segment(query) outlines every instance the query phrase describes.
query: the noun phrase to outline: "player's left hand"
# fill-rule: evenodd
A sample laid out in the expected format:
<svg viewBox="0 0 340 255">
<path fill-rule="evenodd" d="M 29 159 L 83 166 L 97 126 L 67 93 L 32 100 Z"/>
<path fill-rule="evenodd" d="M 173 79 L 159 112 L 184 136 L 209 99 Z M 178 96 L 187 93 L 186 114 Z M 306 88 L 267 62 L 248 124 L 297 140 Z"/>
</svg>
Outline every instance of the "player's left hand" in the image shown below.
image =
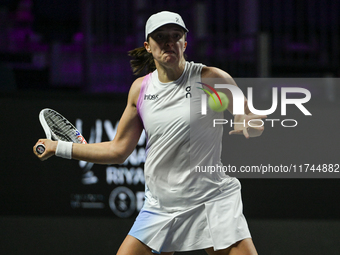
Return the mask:
<svg viewBox="0 0 340 255">
<path fill-rule="evenodd" d="M 241 115 L 236 115 L 234 121 L 234 122 L 238 124 L 234 124 L 234 130 L 230 131 L 228 135 L 244 135 L 246 139 L 247 138 L 260 136 L 263 132 L 264 131 L 264 127 L 262 119 L 264 119 L 268 117 L 265 115 L 257 115 L 250 113 L 249 114 Z"/>
</svg>

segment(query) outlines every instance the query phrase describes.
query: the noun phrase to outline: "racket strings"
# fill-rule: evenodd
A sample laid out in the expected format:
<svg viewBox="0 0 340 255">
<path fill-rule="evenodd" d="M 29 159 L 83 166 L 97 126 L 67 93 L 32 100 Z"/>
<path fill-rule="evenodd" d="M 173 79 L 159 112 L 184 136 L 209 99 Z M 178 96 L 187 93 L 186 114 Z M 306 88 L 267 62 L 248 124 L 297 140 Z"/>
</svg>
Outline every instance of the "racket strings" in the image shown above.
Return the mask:
<svg viewBox="0 0 340 255">
<path fill-rule="evenodd" d="M 44 116 L 47 123 L 51 130 L 58 138 L 60 140 L 72 142 L 78 142 L 75 129 L 71 123 L 69 122 L 64 118 L 50 111 L 49 112 L 45 112 Z"/>
</svg>

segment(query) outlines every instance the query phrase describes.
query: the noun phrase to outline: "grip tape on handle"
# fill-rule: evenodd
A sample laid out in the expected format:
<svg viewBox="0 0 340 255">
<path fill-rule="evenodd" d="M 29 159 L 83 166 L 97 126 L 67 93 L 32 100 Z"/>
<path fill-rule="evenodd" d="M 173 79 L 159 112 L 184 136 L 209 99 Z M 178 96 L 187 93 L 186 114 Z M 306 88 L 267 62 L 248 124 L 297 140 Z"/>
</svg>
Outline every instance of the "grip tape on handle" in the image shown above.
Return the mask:
<svg viewBox="0 0 340 255">
<path fill-rule="evenodd" d="M 41 155 L 42 154 L 43 154 L 45 150 L 45 146 L 42 144 L 40 144 L 36 146 L 36 152 Z"/>
</svg>

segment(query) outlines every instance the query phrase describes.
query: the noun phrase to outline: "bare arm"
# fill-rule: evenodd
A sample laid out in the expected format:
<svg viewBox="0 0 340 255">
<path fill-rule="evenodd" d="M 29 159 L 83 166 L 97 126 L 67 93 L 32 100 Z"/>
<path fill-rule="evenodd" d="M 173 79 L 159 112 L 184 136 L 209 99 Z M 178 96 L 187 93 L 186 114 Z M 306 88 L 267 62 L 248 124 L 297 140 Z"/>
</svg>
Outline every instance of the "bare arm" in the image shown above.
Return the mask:
<svg viewBox="0 0 340 255">
<path fill-rule="evenodd" d="M 227 89 L 216 89 L 226 94 L 229 100 L 228 111 L 234 115 L 234 123 L 245 123 L 245 125 L 241 124 L 235 124 L 234 129 L 228 134 L 243 134 L 246 138 L 260 136 L 264 130 L 263 126 L 259 127 L 253 127 L 256 125 L 261 126 L 260 118 L 261 119 L 268 117 L 264 115 L 256 115 L 250 112 L 248 107 L 248 103 L 246 97 L 244 97 L 244 115 L 237 115 L 233 114 L 233 97 L 231 92 Z M 202 70 L 202 82 L 205 83 L 207 82 L 209 86 L 215 86 L 211 83 L 228 84 L 233 85 L 237 87 L 237 85 L 233 78 L 227 73 L 220 69 L 213 67 L 204 67 Z M 252 120 L 252 124 L 253 126 L 249 126 L 248 123 L 249 120 Z"/>
<path fill-rule="evenodd" d="M 127 105 L 120 120 L 115 138 L 111 141 L 92 144 L 80 144 L 74 143 L 72 149 L 72 158 L 74 159 L 86 161 L 101 164 L 118 164 L 123 163 L 128 156 L 132 153 L 137 144 L 143 128 L 141 121 L 138 115 L 136 107 L 143 77 L 136 80 L 132 85 L 129 93 Z M 41 160 L 45 160 L 55 154 L 57 142 L 45 139 L 40 139 L 34 147 L 34 153 L 36 145 L 40 143 L 45 144 L 46 150 L 41 156 L 35 153 Z"/>
</svg>

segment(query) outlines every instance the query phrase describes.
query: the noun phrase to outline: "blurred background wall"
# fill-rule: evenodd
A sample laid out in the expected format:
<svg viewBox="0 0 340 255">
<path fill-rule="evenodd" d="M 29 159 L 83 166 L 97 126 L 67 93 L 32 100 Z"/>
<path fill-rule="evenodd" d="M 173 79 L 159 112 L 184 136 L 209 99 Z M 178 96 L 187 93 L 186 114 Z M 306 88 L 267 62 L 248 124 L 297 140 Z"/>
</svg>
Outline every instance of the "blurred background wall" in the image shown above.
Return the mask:
<svg viewBox="0 0 340 255">
<path fill-rule="evenodd" d="M 38 161 L 31 151 L 37 139 L 44 136 L 38 120 L 39 110 L 48 107 L 67 114 L 67 118 L 78 126 L 90 143 L 114 138 L 117 123 L 124 109 L 129 88 L 134 79 L 129 64 L 128 51 L 144 44 L 144 24 L 150 15 L 159 11 L 168 10 L 180 13 L 189 29 L 187 54 L 189 60 L 221 68 L 236 78 L 313 78 L 322 80 L 319 86 L 306 87 L 312 92 L 312 98 L 307 107 L 314 115 L 308 120 L 302 118 L 299 109 L 291 109 L 289 117 L 299 119 L 299 126 L 293 131 L 278 127 L 266 131 L 260 142 L 252 141 L 248 142 L 232 136 L 226 149 L 233 165 L 244 161 L 243 155 L 230 149 L 234 146 L 248 149 L 247 153 L 256 151 L 256 158 L 265 162 L 275 158 L 277 164 L 312 163 L 339 164 L 339 140 L 338 136 L 339 118 L 339 55 L 340 2 L 332 0 L 221 0 L 199 1 L 127 0 L 123 1 L 101 0 L 0 0 L 0 111 L 1 115 L 0 196 L 0 254 L 115 254 L 120 244 L 126 235 L 143 203 L 144 180 L 143 173 L 145 137 L 142 137 L 134 153 L 125 164 L 118 166 L 102 166 L 53 158 L 45 162 Z M 320 178 L 241 178 L 244 209 L 259 254 L 269 255 L 290 254 L 340 254 L 340 237 L 339 174 Z M 260 93 L 261 104 L 266 105 L 270 102 L 270 88 L 257 83 L 253 89 Z M 205 254 L 199 251 L 186 254 Z M 332 82 L 324 83 L 328 78 Z"/>
<path fill-rule="evenodd" d="M 129 66 L 127 51 L 143 45 L 144 39 L 144 26 L 147 18 L 153 13 L 163 10 L 172 10 L 181 14 L 190 30 L 188 37 L 189 46 L 187 59 L 219 67 L 231 73 L 233 77 L 310 77 L 339 76 L 339 2 L 328 0 L 323 1 L 317 0 L 284 1 L 276 0 L 252 0 L 170 1 L 135 0 L 117 1 L 102 0 L 98 1 L 84 0 L 61 1 L 41 0 L 1 0 L 0 6 L 1 16 L 0 57 L 3 69 L 11 69 L 14 74 L 16 85 L 8 81 L 8 88 L 29 89 L 35 88 L 46 89 L 70 88 L 95 92 L 127 92 L 133 79 Z"/>
</svg>

